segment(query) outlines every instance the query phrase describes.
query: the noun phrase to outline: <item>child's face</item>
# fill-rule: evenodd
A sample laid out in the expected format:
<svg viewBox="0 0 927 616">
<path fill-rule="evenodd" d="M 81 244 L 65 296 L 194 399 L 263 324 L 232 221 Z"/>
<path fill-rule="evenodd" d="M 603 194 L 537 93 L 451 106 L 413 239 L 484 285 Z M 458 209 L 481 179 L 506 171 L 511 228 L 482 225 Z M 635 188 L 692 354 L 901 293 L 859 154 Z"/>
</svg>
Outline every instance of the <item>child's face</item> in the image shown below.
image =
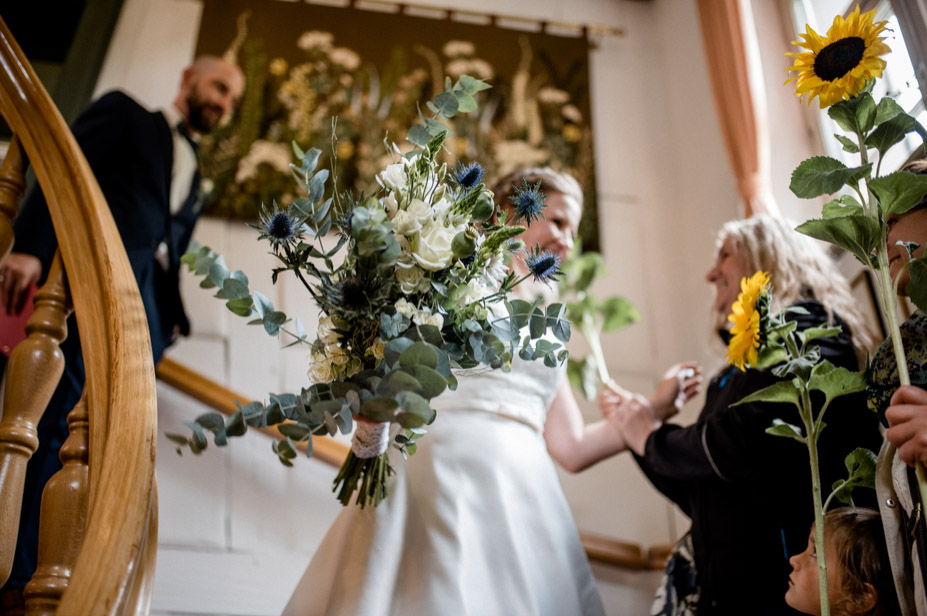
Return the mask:
<svg viewBox="0 0 927 616">
<path fill-rule="evenodd" d="M 907 253 L 904 247 L 896 245 L 899 241 L 916 243 L 919 247 L 912 253 L 915 258 L 923 256 L 924 252 L 924 245 L 927 240 L 927 207 L 918 207 L 903 214 L 896 214 L 889 217 L 886 222 L 888 227 L 887 246 L 890 273 L 893 281 L 901 273 L 901 277 L 898 285 L 899 293 L 906 294 L 906 286 L 910 279 L 909 270 L 900 271 L 902 267 L 908 260 Z"/>
<path fill-rule="evenodd" d="M 789 586 L 785 599 L 788 605 L 801 612 L 817 616 L 821 615 L 819 583 L 817 567 L 818 561 L 815 551 L 815 531 L 813 527 L 805 552 L 792 556 L 789 561 L 794 570 L 789 577 Z M 834 598 L 839 596 L 838 579 L 838 566 L 835 548 L 830 536 L 825 534 L 825 543 L 826 561 L 828 569 L 828 593 L 831 598 L 830 604 L 834 605 Z"/>
</svg>

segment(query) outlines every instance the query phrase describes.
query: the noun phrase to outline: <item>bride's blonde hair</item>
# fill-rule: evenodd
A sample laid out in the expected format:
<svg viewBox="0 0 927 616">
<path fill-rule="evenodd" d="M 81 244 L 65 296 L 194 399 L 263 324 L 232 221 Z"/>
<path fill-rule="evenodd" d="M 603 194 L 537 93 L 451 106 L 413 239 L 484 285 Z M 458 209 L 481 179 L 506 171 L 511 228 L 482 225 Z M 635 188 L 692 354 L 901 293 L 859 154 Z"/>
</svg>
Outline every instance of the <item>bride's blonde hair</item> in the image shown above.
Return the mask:
<svg viewBox="0 0 927 616">
<path fill-rule="evenodd" d="M 780 218 L 761 213 L 746 219 L 730 221 L 724 224 L 717 237 L 717 250 L 729 237 L 738 245 L 747 276 L 761 270 L 770 274 L 773 300 L 771 310 L 777 311 L 803 300 L 816 300 L 824 306 L 832 320 L 834 312 L 850 327 L 854 346 L 863 358 L 875 342 L 863 315 L 851 293 L 849 284 L 819 242 L 794 230 L 794 225 Z"/>
</svg>

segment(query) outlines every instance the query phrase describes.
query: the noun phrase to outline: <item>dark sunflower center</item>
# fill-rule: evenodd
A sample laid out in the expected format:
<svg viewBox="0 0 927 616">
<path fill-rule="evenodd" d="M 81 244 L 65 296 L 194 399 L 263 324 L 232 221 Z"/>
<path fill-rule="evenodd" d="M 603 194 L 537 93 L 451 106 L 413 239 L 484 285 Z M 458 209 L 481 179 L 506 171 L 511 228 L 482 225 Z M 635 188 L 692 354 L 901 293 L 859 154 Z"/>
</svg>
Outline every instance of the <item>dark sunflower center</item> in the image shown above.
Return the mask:
<svg viewBox="0 0 927 616">
<path fill-rule="evenodd" d="M 815 58 L 814 71 L 819 78 L 826 81 L 832 81 L 844 76 L 859 64 L 863 57 L 865 50 L 865 41 L 859 37 L 848 37 L 834 42 L 821 49 Z"/>
</svg>

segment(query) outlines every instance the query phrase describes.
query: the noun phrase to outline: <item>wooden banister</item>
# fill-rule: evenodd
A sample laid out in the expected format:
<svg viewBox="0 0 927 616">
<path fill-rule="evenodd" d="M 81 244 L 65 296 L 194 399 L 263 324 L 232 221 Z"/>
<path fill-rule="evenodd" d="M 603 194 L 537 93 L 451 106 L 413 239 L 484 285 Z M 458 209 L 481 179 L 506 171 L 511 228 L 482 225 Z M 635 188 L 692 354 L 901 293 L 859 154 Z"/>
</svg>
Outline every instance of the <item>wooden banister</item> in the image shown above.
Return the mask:
<svg viewBox="0 0 927 616">
<path fill-rule="evenodd" d="M 237 404 L 246 405 L 251 401 L 186 366 L 168 357 L 163 357 L 155 369 L 159 380 L 217 411 L 231 416 L 237 409 Z M 629 570 L 662 569 L 665 558 L 665 546 L 658 546 L 646 552 L 638 545 L 607 537 L 581 532 L 580 536 L 587 555 L 590 560 Z M 340 466 L 348 452 L 348 446 L 325 436 L 313 436 L 313 457 L 333 466 Z M 278 439 L 284 438 L 276 427 L 268 428 L 251 428 Z M 305 444 L 298 444 L 301 450 L 305 452 Z"/>
<path fill-rule="evenodd" d="M 31 163 L 46 198 L 63 260 L 80 331 L 87 378 L 85 398 L 89 417 L 89 495 L 86 531 L 57 614 L 77 615 L 133 613 L 147 609 L 148 599 L 139 599 L 133 589 L 150 589 L 144 578 L 153 574 L 147 539 L 152 536 L 152 514 L 155 495 L 154 465 L 156 424 L 156 391 L 146 316 L 118 231 L 99 187 L 76 141 L 4 23 L 0 18 L 0 112 L 13 131 Z"/>
</svg>

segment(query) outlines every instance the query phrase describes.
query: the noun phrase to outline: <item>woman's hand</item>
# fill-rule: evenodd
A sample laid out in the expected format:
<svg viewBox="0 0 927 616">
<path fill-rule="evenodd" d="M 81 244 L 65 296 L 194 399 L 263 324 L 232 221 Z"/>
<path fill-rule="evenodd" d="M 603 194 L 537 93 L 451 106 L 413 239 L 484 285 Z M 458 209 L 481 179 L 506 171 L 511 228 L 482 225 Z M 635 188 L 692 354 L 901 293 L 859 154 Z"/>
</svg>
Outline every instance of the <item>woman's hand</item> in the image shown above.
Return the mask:
<svg viewBox="0 0 927 616">
<path fill-rule="evenodd" d="M 909 385 L 900 387 L 891 398 L 890 405 L 886 411 L 886 417 L 890 426 L 886 433 L 886 438 L 896 447 L 899 457 L 906 463 L 912 467 L 917 460 L 927 465 L 927 391 L 918 387 Z"/>
<path fill-rule="evenodd" d="M 662 425 L 662 421 L 656 418 L 651 411 L 649 400 L 638 394 L 633 394 L 613 384 L 600 391 L 598 399 L 600 409 L 607 421 L 618 429 L 628 447 L 639 455 L 643 455 L 647 439 L 651 433 Z"/>
<path fill-rule="evenodd" d="M 674 365 L 665 374 L 649 402 L 653 415 L 662 422 L 681 411 L 685 403 L 700 391 L 702 382 L 701 368 L 698 363 L 689 361 Z"/>
</svg>

